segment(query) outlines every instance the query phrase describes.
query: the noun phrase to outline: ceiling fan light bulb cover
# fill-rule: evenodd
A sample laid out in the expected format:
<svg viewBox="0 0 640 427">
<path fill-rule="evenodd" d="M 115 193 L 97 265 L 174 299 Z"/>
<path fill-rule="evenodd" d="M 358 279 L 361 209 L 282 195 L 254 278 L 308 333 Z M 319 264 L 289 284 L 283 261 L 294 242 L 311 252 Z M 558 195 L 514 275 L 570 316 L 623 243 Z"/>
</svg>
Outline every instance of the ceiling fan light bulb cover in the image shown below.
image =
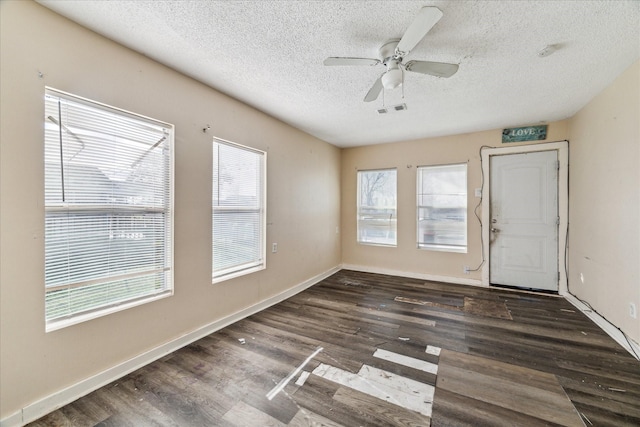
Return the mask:
<svg viewBox="0 0 640 427">
<path fill-rule="evenodd" d="M 381 80 L 384 88 L 388 90 L 398 88 L 402 83 L 402 70 L 398 68 L 392 69 L 388 71 L 383 75 Z"/>
</svg>

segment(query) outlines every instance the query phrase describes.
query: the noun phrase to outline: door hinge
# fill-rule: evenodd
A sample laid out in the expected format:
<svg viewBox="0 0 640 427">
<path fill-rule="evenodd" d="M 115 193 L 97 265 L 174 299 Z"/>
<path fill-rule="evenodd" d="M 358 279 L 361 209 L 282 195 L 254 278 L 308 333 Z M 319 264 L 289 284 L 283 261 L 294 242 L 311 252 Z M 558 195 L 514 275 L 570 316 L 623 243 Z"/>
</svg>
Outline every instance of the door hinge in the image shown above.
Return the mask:
<svg viewBox="0 0 640 427">
<path fill-rule="evenodd" d="M 556 161 L 556 169 L 559 170 L 560 168 L 560 161 Z"/>
<path fill-rule="evenodd" d="M 556 225 L 560 225 L 560 219 L 558 216 L 556 220 Z"/>
</svg>

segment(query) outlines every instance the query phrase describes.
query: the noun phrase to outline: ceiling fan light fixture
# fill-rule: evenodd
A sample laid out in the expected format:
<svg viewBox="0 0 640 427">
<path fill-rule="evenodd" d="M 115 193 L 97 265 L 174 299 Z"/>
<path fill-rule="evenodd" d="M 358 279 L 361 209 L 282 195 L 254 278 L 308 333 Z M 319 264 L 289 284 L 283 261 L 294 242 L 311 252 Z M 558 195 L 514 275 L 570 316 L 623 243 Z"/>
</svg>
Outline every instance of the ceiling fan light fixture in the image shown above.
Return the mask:
<svg viewBox="0 0 640 427">
<path fill-rule="evenodd" d="M 382 76 L 381 81 L 384 88 L 388 90 L 398 88 L 402 83 L 402 70 L 399 68 L 391 68 Z"/>
</svg>

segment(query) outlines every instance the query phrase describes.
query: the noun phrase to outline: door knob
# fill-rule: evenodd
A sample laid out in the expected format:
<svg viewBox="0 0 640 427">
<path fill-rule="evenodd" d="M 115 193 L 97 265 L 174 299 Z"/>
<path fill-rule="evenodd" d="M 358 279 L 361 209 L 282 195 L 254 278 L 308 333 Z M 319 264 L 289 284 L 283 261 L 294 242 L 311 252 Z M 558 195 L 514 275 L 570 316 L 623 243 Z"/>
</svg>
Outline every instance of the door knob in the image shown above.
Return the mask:
<svg viewBox="0 0 640 427">
<path fill-rule="evenodd" d="M 492 232 L 496 233 L 500 231 L 499 229 L 495 228 L 491 228 L 491 232 Z"/>
</svg>

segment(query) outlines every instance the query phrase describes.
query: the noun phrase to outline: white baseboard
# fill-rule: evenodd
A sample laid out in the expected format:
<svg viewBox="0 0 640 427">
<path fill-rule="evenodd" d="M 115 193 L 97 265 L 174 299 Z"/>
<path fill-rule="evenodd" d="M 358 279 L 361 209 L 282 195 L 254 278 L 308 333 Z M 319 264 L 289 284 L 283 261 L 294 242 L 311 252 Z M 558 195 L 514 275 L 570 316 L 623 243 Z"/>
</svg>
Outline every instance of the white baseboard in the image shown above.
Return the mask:
<svg viewBox="0 0 640 427">
<path fill-rule="evenodd" d="M 448 276 L 440 276 L 428 274 L 403 271 L 367 266 L 347 264 L 343 264 L 342 268 L 346 270 L 350 270 L 370 273 L 381 274 L 403 277 L 413 278 L 422 280 L 467 285 L 483 287 L 488 287 L 483 285 L 481 280 L 475 279 L 470 279 Z"/>
<path fill-rule="evenodd" d="M 576 297 L 569 293 L 563 295 L 567 301 L 568 301 L 582 312 L 601 328 L 606 333 L 611 337 L 634 357 L 639 360 L 637 355 L 640 355 L 640 345 L 632 340 L 631 339 L 627 340 L 623 333 L 597 313 L 590 308 Z"/>
<path fill-rule="evenodd" d="M 3 427 L 17 427 L 21 426 L 25 424 L 22 420 L 22 411 L 19 411 L 1 420 L 0 421 L 0 426 Z"/>
<path fill-rule="evenodd" d="M 115 366 L 62 390 L 56 392 L 40 400 L 26 406 L 21 410 L 0 421 L 0 427 L 7 427 L 22 426 L 35 420 L 57 409 L 154 361 L 225 327 L 291 297 L 323 280 L 341 269 L 338 265 L 295 286 L 283 292 L 217 321 L 211 323 L 186 334 L 178 338 Z"/>
</svg>

